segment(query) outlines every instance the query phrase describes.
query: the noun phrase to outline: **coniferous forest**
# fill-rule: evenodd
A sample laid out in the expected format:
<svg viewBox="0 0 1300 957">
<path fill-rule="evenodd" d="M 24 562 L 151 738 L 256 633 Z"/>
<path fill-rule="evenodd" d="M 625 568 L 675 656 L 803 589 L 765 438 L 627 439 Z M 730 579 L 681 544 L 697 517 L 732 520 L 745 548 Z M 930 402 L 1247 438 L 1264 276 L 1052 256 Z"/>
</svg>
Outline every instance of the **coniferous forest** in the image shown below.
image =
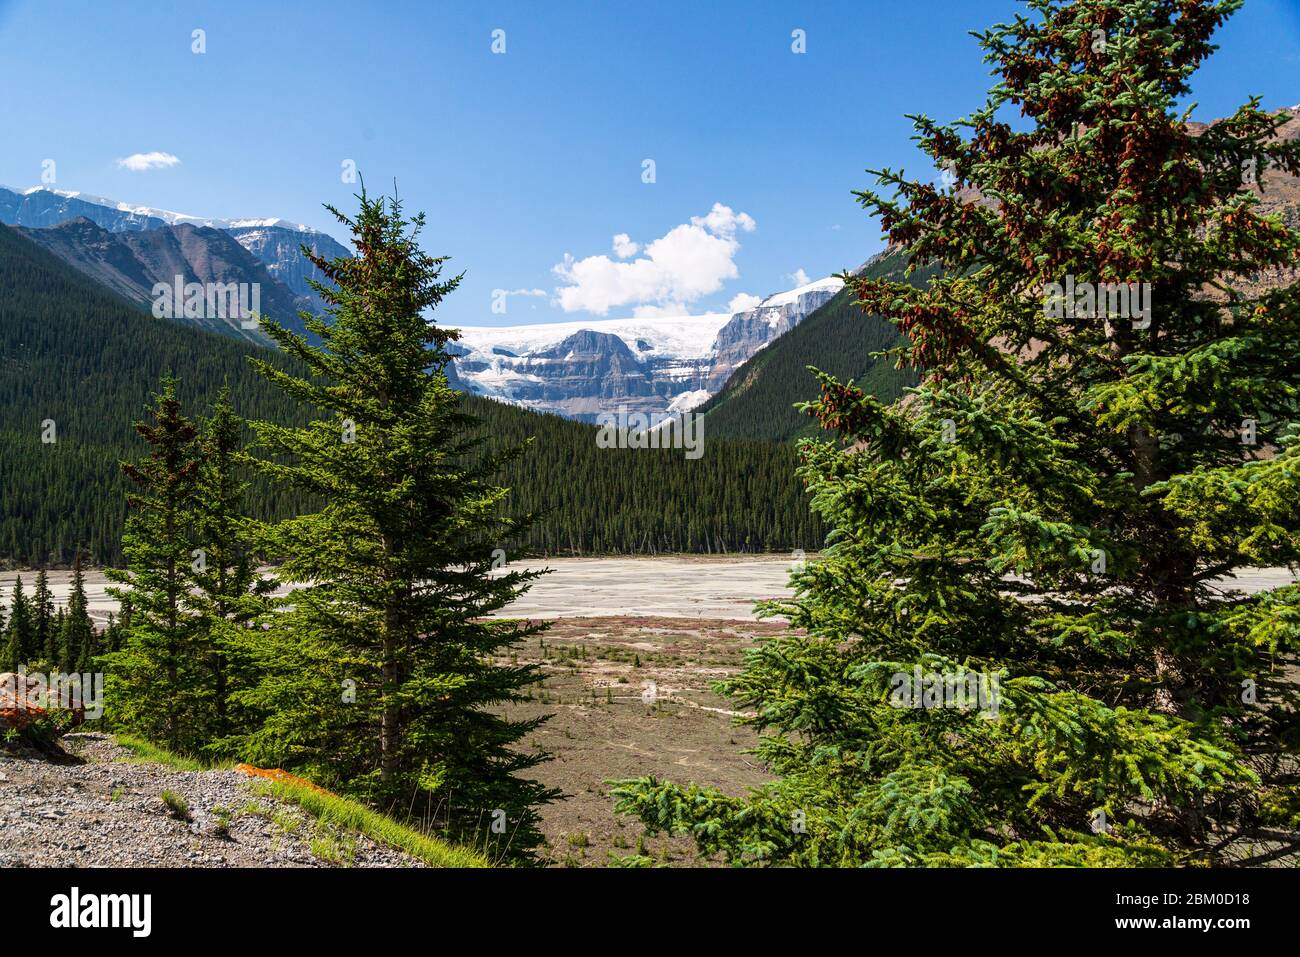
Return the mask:
<svg viewBox="0 0 1300 957">
<path fill-rule="evenodd" d="M 0 518 L 0 561 L 20 566 L 70 567 L 77 549 L 94 564 L 121 564 L 126 485 L 117 465 L 137 449 L 133 427 L 164 373 L 176 377 L 179 400 L 191 415 L 199 415 L 225 386 L 238 416 L 300 423 L 308 415 L 251 372 L 250 354 L 283 365 L 290 361 L 270 351 L 158 322 L 102 289 L 11 230 L 0 225 L 0 287 L 10 291 L 0 300 L 0 347 L 5 358 L 0 374 L 0 431 L 6 444 L 0 471 L 6 506 Z M 595 448 L 595 429 L 552 415 L 532 414 L 489 400 L 467 395 L 465 403 L 505 445 L 531 441 L 527 454 L 503 467 L 502 477 L 522 509 L 539 513 L 539 521 L 517 542 L 501 542 L 511 553 L 553 554 L 786 551 L 817 548 L 822 530 L 794 476 L 795 450 L 777 443 L 712 440 L 709 456 L 690 462 L 679 453 Z M 251 475 L 250 511 L 263 520 L 292 515 L 302 498 Z M 44 441 L 47 420 L 54 423 L 53 442 Z"/>
</svg>

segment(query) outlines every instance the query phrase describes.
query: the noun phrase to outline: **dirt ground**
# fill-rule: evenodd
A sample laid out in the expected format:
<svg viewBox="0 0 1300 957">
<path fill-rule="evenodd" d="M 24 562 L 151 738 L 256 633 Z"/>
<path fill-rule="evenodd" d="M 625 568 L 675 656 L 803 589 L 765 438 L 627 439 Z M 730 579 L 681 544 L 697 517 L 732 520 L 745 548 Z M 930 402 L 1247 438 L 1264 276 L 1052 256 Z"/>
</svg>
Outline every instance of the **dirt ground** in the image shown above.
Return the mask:
<svg viewBox="0 0 1300 957">
<path fill-rule="evenodd" d="M 566 793 L 567 799 L 543 809 L 547 861 L 555 866 L 599 867 L 638 851 L 669 865 L 699 866 L 692 842 L 685 838 L 643 837 L 640 821 L 615 814 L 606 781 L 650 775 L 679 782 L 713 785 L 737 795 L 769 778 L 748 749 L 757 741 L 753 731 L 733 724 L 732 702 L 710 691 L 708 684 L 738 670 L 755 636 L 780 632 L 781 624 L 743 621 L 632 617 L 562 618 L 547 633 L 520 649 L 517 661 L 542 663 L 546 678 L 531 702 L 508 708 L 510 718 L 554 715 L 528 739 L 555 757 L 531 772 L 537 779 Z"/>
</svg>

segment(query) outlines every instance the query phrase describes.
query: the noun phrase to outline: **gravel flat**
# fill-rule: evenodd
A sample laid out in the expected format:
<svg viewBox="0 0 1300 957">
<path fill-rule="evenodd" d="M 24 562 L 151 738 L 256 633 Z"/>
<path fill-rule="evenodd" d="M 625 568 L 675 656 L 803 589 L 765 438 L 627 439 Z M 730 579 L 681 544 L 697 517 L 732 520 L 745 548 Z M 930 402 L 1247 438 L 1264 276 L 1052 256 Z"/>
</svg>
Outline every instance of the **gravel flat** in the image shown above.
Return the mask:
<svg viewBox="0 0 1300 957">
<path fill-rule="evenodd" d="M 518 601 L 509 606 L 501 614 L 537 618 L 614 617 L 680 618 L 712 620 L 755 620 L 753 607 L 756 600 L 789 597 L 788 577 L 795 558 L 791 555 L 745 556 L 704 556 L 564 558 L 511 562 L 509 569 L 551 569 Z M 1287 568 L 1253 570 L 1222 584 L 1250 593 L 1291 583 L 1296 579 Z M 118 604 L 105 592 L 106 580 L 98 570 L 86 573 L 90 613 L 102 623 Z M 70 589 L 71 572 L 57 571 L 49 574 L 52 593 L 59 604 L 65 603 Z M 7 603 L 16 572 L 0 572 L 0 592 Z M 25 588 L 29 597 L 35 580 L 34 572 L 22 572 Z"/>
<path fill-rule="evenodd" d="M 259 794 L 253 779 L 235 770 L 187 772 L 152 763 L 141 763 L 105 734 L 85 733 L 64 736 L 63 747 L 81 760 L 77 763 L 53 763 L 47 759 L 0 754 L 0 867 L 45 866 L 92 867 L 417 867 L 423 862 L 360 835 L 327 827 L 297 807 Z M 181 795 L 189 805 L 192 821 L 182 820 L 170 813 L 159 795 L 166 789 Z M 229 811 L 228 831 L 221 832 L 219 807 Z"/>
</svg>

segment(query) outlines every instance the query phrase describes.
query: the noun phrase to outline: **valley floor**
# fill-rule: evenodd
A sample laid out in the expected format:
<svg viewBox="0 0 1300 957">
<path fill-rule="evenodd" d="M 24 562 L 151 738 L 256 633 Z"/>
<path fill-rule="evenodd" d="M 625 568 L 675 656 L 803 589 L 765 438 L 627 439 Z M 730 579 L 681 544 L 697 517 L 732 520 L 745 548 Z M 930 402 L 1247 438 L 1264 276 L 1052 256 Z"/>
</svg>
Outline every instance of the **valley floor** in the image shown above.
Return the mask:
<svg viewBox="0 0 1300 957">
<path fill-rule="evenodd" d="M 610 557 L 535 559 L 510 563 L 509 569 L 551 569 L 518 601 L 501 612 L 505 616 L 538 618 L 622 615 L 752 620 L 754 600 L 789 595 L 787 580 L 793 557 L 788 555 Z M 118 604 L 106 591 L 110 585 L 101 570 L 92 569 L 85 572 L 89 614 L 102 624 Z M 7 601 L 16 577 L 22 576 L 26 593 L 30 596 L 36 577 L 36 571 L 0 571 L 0 601 Z M 48 572 L 50 590 L 57 605 L 65 605 L 70 592 L 72 572 L 63 570 Z"/>
<path fill-rule="evenodd" d="M 752 730 L 734 725 L 733 702 L 710 691 L 709 683 L 737 671 L 755 637 L 780 632 L 781 624 L 729 620 L 609 616 L 597 618 L 564 618 L 518 653 L 518 661 L 540 662 L 547 677 L 531 701 L 508 708 L 510 718 L 552 715 L 527 742 L 551 752 L 555 757 L 529 773 L 569 797 L 542 810 L 547 862 L 561 866 L 606 866 L 611 858 L 641 852 L 665 863 L 697 867 L 692 841 L 660 837 L 641 839 L 640 822 L 614 814 L 607 781 L 653 775 L 661 779 L 715 786 L 737 796 L 770 777 L 747 750 L 757 742 Z"/>
<path fill-rule="evenodd" d="M 552 715 L 526 742 L 555 756 L 529 773 L 568 796 L 542 810 L 546 862 L 556 866 L 606 866 L 612 858 L 639 852 L 671 865 L 696 865 L 690 841 L 678 838 L 642 838 L 639 822 L 614 815 L 607 780 L 646 776 L 711 786 L 736 795 L 769 779 L 763 767 L 746 751 L 756 743 L 754 732 L 734 725 L 734 703 L 712 692 L 709 684 L 740 669 L 745 651 L 760 637 L 780 632 L 782 622 L 754 620 L 753 601 L 785 596 L 792 556 L 680 557 L 557 559 L 528 564 L 555 569 L 503 614 L 555 621 L 551 629 L 517 649 L 512 660 L 540 663 L 546 676 L 529 701 L 508 707 L 511 718 Z M 91 764 L 87 781 L 61 791 L 59 783 L 69 772 L 55 766 L 38 769 L 0 761 L 0 864 L 33 847 L 62 861 L 117 862 L 98 850 L 97 826 L 130 829 L 138 820 L 147 823 L 143 840 L 122 863 L 174 863 L 216 866 L 237 862 L 237 849 L 183 830 L 187 827 L 158 813 L 158 790 L 172 785 L 135 765 Z M 308 866 L 321 861 L 310 852 L 314 835 L 305 827 L 306 841 L 281 836 L 265 866 Z M 248 801 L 231 790 L 241 785 L 235 772 L 208 772 L 220 795 L 198 791 L 199 806 Z M 1250 573 L 1234 585 L 1251 592 L 1292 582 L 1290 571 L 1278 569 Z M 102 621 L 114 607 L 101 573 L 87 575 L 92 613 Z M 251 814 L 240 825 L 261 848 L 270 848 L 277 826 Z M 154 850 L 148 835 L 167 827 L 179 838 L 173 851 Z M 354 851 L 358 865 L 402 864 L 361 846 Z M 66 599 L 71 574 L 62 571 L 49 576 L 57 601 Z M 0 573 L 0 588 L 10 589 L 15 572 Z M 114 788 L 123 788 L 125 804 L 109 801 Z M 91 753 L 113 747 L 88 738 Z M 28 592 L 35 575 L 23 573 Z"/>
<path fill-rule="evenodd" d="M 551 569 L 522 598 L 502 611 L 502 615 L 533 618 L 625 617 L 754 620 L 753 605 L 756 600 L 790 596 L 788 578 L 794 555 L 748 555 L 732 556 L 601 557 L 533 559 L 510 563 L 510 569 Z M 106 592 L 109 583 L 98 569 L 86 572 L 86 589 L 91 616 L 102 623 L 118 604 Z M 1294 576 L 1285 568 L 1251 570 L 1230 584 L 1248 593 L 1292 583 Z M 0 571 L 0 594 L 7 603 L 15 578 L 21 574 L 28 597 L 35 582 L 35 571 Z M 70 591 L 71 571 L 51 571 L 48 578 L 56 604 L 64 604 Z"/>
</svg>

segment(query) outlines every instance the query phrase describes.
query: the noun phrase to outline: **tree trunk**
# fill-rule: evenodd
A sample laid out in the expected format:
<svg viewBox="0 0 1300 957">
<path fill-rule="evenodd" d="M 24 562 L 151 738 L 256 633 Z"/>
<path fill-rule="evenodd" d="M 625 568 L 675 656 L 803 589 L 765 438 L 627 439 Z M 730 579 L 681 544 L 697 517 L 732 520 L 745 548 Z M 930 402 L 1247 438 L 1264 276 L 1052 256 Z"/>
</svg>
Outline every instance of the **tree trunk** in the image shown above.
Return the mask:
<svg viewBox="0 0 1300 957">
<path fill-rule="evenodd" d="M 397 655 L 398 648 L 397 635 L 397 610 L 391 602 L 385 612 L 384 629 L 382 640 L 382 658 L 381 671 L 383 686 L 383 701 L 380 732 L 381 756 L 380 780 L 386 782 L 390 781 L 397 766 L 397 752 L 399 740 L 399 711 L 393 700 L 399 677 Z"/>
</svg>

